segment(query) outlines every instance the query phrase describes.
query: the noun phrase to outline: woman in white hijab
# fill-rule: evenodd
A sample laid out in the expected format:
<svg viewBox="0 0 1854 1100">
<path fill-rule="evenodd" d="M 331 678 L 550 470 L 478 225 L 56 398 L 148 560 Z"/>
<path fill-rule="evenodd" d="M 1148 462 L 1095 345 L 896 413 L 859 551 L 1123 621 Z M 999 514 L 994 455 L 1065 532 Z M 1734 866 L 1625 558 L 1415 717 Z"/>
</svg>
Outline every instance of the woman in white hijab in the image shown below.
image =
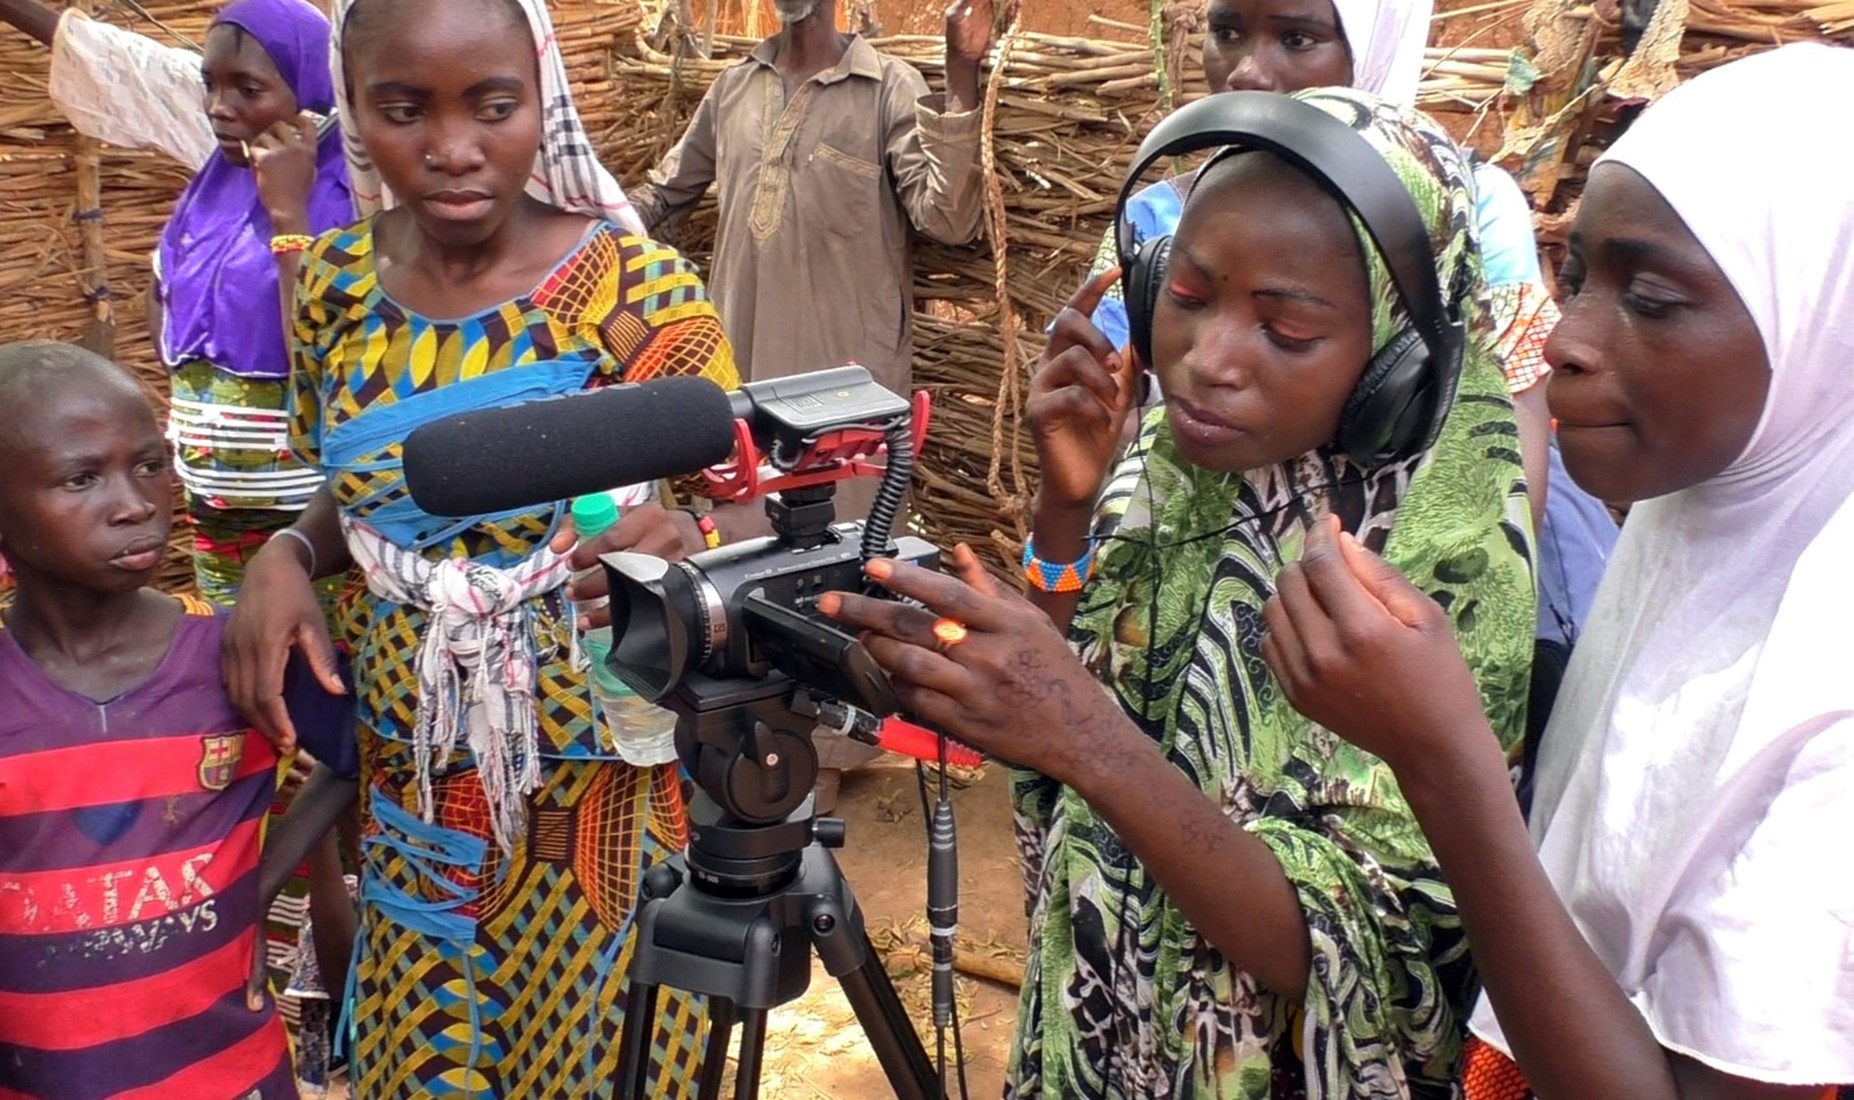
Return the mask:
<svg viewBox="0 0 1854 1100">
<path fill-rule="evenodd" d="M 1480 1042 L 1469 1097 L 1817 1097 L 1854 1081 L 1854 877 L 1844 847 L 1854 832 L 1854 690 L 1845 642 L 1854 607 L 1854 168 L 1854 149 L 1819 129 L 1823 111 L 1854 96 L 1854 52 L 1797 44 L 1699 76 L 1648 111 L 1594 168 L 1571 240 L 1570 302 L 1551 344 L 1553 406 L 1571 474 L 1604 498 L 1636 501 L 1542 747 L 1530 841 L 1440 613 L 1376 558 L 1335 538 L 1310 551 L 1269 609 L 1270 660 L 1298 708 L 1391 764 L 1453 886 L 1487 990 L 1472 1023 Z"/>
<path fill-rule="evenodd" d="M 1374 94 L 1400 106 L 1413 106 L 1416 98 L 1433 7 L 1431 0 L 1332 0 L 1351 61 L 1351 86 Z M 1210 7 L 1213 17 L 1224 0 L 1212 0 Z"/>
</svg>

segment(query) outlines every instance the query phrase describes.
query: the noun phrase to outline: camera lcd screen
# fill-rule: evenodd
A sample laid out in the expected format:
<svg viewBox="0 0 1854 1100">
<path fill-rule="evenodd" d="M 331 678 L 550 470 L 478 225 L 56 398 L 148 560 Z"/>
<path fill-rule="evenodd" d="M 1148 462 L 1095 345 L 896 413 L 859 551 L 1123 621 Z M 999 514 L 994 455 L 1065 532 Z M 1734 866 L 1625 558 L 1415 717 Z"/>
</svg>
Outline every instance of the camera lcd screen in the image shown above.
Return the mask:
<svg viewBox="0 0 1854 1100">
<path fill-rule="evenodd" d="M 795 680 L 879 718 L 895 713 L 900 704 L 886 675 L 858 639 L 823 621 L 809 617 L 769 600 L 757 590 L 746 597 L 741 611 L 748 633 L 764 659 Z"/>
</svg>

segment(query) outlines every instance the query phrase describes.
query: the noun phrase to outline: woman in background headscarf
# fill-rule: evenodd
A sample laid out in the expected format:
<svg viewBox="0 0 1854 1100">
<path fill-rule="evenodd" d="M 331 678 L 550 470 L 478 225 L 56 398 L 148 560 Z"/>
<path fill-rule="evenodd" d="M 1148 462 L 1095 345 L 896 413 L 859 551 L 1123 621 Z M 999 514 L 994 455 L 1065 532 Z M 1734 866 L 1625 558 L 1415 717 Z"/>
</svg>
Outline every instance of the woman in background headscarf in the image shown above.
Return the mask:
<svg viewBox="0 0 1854 1100">
<path fill-rule="evenodd" d="M 307 0 L 235 0 L 213 17 L 200 54 L 174 49 L 68 11 L 63 16 L 32 0 L 0 0 L 0 17 L 52 45 L 52 98 L 82 132 L 117 145 L 156 149 L 198 170 L 180 197 L 155 252 L 150 326 L 173 383 L 169 429 L 195 533 L 194 573 L 202 596 L 227 605 L 235 599 L 248 556 L 303 509 L 320 478 L 288 455 L 287 409 L 289 362 L 280 306 L 292 289 L 301 252 L 312 235 L 354 220 L 340 136 L 333 127 L 328 20 Z"/>
<path fill-rule="evenodd" d="M 1335 442 L 1345 409 L 1369 359 L 1411 320 L 1378 249 L 1321 181 L 1271 154 L 1238 148 L 1207 166 L 1186 205 L 1155 313 L 1152 350 L 1167 405 L 1145 417 L 1138 440 L 1108 480 L 1132 397 L 1131 363 L 1087 324 L 1098 278 L 1063 311 L 1030 398 L 1042 473 L 1026 570 L 1035 605 L 993 584 L 962 546 L 955 578 L 877 559 L 869 575 L 932 610 L 847 594 L 827 594 L 820 608 L 870 633 L 869 647 L 911 712 L 1017 765 L 1013 793 L 1031 911 L 1030 953 L 1011 1068 L 1011 1095 L 1088 1098 L 1430 1097 L 1446 1094 L 1459 1054 L 1468 972 L 1448 891 L 1386 768 L 1292 712 L 1260 660 L 1261 608 L 1311 532 L 1334 521 L 1386 552 L 1450 613 L 1496 727 L 1492 750 L 1519 737 L 1533 613 L 1522 480 L 1484 308 L 1467 167 L 1459 149 L 1430 120 L 1351 90 L 1321 89 L 1296 96 L 1353 128 L 1361 155 L 1381 157 L 1428 232 L 1426 262 L 1466 326 L 1458 380 L 1442 354 L 1446 415 L 1389 460 L 1365 466 Z"/>
<path fill-rule="evenodd" d="M 1854 191 L 1854 150 L 1820 132 L 1821 111 L 1854 93 L 1854 52 L 1797 44 L 1699 75 L 1649 109 L 1593 167 L 1571 236 L 1566 315 L 1547 347 L 1566 466 L 1594 493 L 1634 504 L 1542 748 L 1529 838 L 1486 740 L 1487 721 L 1438 610 L 1359 548 L 1330 545 L 1304 565 L 1306 597 L 1270 605 L 1270 661 L 1301 710 L 1392 765 L 1453 886 L 1487 993 L 1475 1013 L 1469 1094 L 1477 1100 L 1547 1097 L 1816 1099 L 1854 1078 L 1854 884 L 1845 850 L 1854 827 L 1854 696 L 1845 643 L 1854 600 Z"/>
<path fill-rule="evenodd" d="M 359 944 L 350 973 L 351 1063 L 356 1096 L 584 1097 L 608 1091 L 618 1058 L 633 919 L 643 869 L 681 848 L 686 827 L 677 766 L 616 737 L 592 697 L 564 590 L 574 565 L 554 541 L 565 507 L 550 505 L 485 516 L 438 518 L 421 511 L 406 493 L 401 445 L 413 428 L 452 413 L 682 372 L 737 386 L 730 350 L 697 274 L 675 251 L 640 237 L 622 190 L 598 165 L 568 92 L 564 67 L 543 0 L 345 0 L 336 4 L 340 104 L 358 198 L 370 217 L 315 241 L 306 258 L 295 310 L 292 445 L 327 481 L 289 534 L 257 555 L 227 638 L 230 695 L 265 733 L 286 744 L 293 732 L 279 702 L 286 654 L 300 648 L 331 691 L 330 641 L 310 594 L 310 581 L 358 565 L 367 587 L 343 603 L 342 638 L 353 651 L 363 820 Z M 698 1015 L 690 997 L 665 996 L 653 1028 L 653 1095 L 684 1095 L 702 1060 Z M 676 556 L 704 545 L 692 517 L 645 502 L 649 489 L 633 487 L 621 522 L 589 546 Z M 305 816 L 353 790 L 314 786 L 297 801 Z"/>
</svg>

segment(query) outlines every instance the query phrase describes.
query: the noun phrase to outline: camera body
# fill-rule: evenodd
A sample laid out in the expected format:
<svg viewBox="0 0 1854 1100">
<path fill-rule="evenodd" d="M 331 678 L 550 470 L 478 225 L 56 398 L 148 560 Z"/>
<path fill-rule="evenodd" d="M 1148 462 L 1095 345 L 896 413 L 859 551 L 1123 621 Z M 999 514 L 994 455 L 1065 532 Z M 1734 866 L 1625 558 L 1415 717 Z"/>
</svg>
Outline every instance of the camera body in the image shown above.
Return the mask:
<svg viewBox="0 0 1854 1100">
<path fill-rule="evenodd" d="M 895 712 L 897 704 L 886 677 L 858 641 L 817 611 L 817 601 L 825 591 L 864 591 L 861 522 L 830 525 L 814 545 L 793 546 L 777 535 L 724 546 L 672 563 L 651 556 L 622 552 L 605 555 L 602 561 L 611 583 L 614 645 L 611 655 L 612 670 L 643 699 L 678 710 L 678 691 L 700 683 L 702 697 L 712 698 L 718 685 L 737 680 L 762 680 L 782 674 L 820 693 L 879 717 Z M 923 540 L 908 535 L 892 543 L 897 559 L 937 569 L 939 550 Z"/>
<path fill-rule="evenodd" d="M 713 495 L 738 500 L 763 494 L 774 535 L 717 547 L 674 563 L 652 556 L 621 552 L 600 559 L 608 575 L 614 639 L 609 668 L 643 699 L 677 713 L 677 750 L 685 767 L 731 818 L 748 825 L 777 823 L 795 810 L 811 789 L 818 768 L 810 732 L 821 724 L 872 740 L 877 721 L 901 709 L 887 676 L 860 641 L 817 611 L 820 597 L 830 590 L 874 593 L 864 574 L 864 563 L 879 555 L 937 569 L 938 548 L 913 536 L 890 539 L 889 529 L 907 492 L 916 451 L 924 437 L 927 400 L 905 401 L 874 384 L 861 367 L 748 385 L 735 396 L 737 453 L 729 468 L 707 473 Z M 876 473 L 883 485 L 867 520 L 836 523 L 832 501 L 838 480 Z M 889 461 L 881 468 L 867 461 L 884 449 Z"/>
<path fill-rule="evenodd" d="M 819 768 L 811 731 L 821 722 L 870 735 L 874 721 L 900 709 L 891 683 L 861 642 L 818 612 L 818 598 L 827 591 L 864 591 L 862 522 L 829 525 L 811 545 L 793 545 L 780 535 L 724 546 L 675 563 L 644 555 L 614 552 L 601 559 L 610 579 L 614 638 L 609 667 L 641 697 L 677 713 L 676 746 L 682 765 L 732 821 L 751 826 L 783 823 L 809 796 Z M 937 569 L 938 550 L 911 535 L 890 544 L 896 558 Z M 774 497 L 768 510 L 790 507 Z M 722 857 L 717 853 L 702 866 L 714 867 Z"/>
</svg>

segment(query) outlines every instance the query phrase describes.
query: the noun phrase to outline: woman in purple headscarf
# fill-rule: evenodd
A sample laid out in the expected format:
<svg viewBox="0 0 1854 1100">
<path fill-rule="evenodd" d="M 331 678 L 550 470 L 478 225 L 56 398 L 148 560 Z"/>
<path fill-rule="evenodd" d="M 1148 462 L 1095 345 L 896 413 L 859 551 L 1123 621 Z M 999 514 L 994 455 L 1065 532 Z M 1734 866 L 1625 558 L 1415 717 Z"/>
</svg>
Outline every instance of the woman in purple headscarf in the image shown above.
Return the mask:
<svg viewBox="0 0 1854 1100">
<path fill-rule="evenodd" d="M 334 127 L 328 20 L 309 0 L 234 0 L 215 17 L 198 55 L 31 0 L 0 0 L 0 19 L 52 46 L 51 97 L 80 131 L 114 145 L 155 149 L 198 169 L 175 208 L 155 254 L 150 319 L 163 360 L 173 374 L 170 431 L 196 534 L 196 577 L 202 596 L 226 604 L 235 597 L 248 555 L 298 514 L 321 478 L 288 456 L 286 400 L 289 365 L 280 304 L 293 290 L 300 252 L 314 234 L 352 222 L 354 211 L 340 138 Z"/>
</svg>

